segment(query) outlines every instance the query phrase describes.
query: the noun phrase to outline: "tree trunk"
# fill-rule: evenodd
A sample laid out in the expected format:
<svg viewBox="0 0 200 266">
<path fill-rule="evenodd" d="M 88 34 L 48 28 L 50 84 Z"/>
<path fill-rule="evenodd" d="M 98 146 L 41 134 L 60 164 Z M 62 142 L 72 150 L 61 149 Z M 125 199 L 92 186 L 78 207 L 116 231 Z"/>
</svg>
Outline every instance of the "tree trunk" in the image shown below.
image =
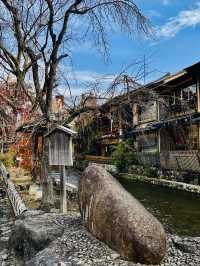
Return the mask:
<svg viewBox="0 0 200 266">
<path fill-rule="evenodd" d="M 53 186 L 53 182 L 52 178 L 48 176 L 48 160 L 46 155 L 44 153 L 43 160 L 43 165 L 42 169 L 43 175 L 43 181 L 42 188 L 43 186 L 42 201 L 40 207 L 42 209 L 46 211 L 49 211 L 50 209 L 55 207 L 55 200 Z"/>
</svg>

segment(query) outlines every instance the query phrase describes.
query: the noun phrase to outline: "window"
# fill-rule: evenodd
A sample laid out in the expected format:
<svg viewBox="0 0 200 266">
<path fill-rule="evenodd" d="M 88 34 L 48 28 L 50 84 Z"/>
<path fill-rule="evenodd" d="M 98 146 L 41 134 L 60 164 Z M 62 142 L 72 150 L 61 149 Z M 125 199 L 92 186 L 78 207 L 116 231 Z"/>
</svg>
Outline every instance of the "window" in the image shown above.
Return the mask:
<svg viewBox="0 0 200 266">
<path fill-rule="evenodd" d="M 173 141 L 174 142 L 173 147 L 174 150 L 194 150 L 198 149 L 198 130 L 197 125 L 190 125 L 192 126 L 188 126 L 177 128 L 175 128 L 172 133 Z"/>
<path fill-rule="evenodd" d="M 145 121 L 156 120 L 157 116 L 156 101 L 148 101 L 150 102 L 146 102 L 140 106 L 140 119 L 138 120 L 142 121 Z"/>
<path fill-rule="evenodd" d="M 190 129 L 190 134 L 189 138 L 190 142 L 190 148 L 192 149 L 196 149 L 194 150 L 198 149 L 198 129 L 197 125 L 192 125 Z"/>
<path fill-rule="evenodd" d="M 182 99 L 184 103 L 189 104 L 187 105 L 191 108 L 195 108 L 197 103 L 197 94 L 196 85 L 196 84 L 183 89 L 182 92 L 183 96 Z"/>
<path fill-rule="evenodd" d="M 183 88 L 178 89 L 172 92 L 170 96 L 170 104 L 172 108 L 172 111 L 177 112 L 183 112 L 188 110 L 195 109 L 197 105 L 197 91 L 196 84 L 193 84 L 193 85 Z"/>
<path fill-rule="evenodd" d="M 148 133 L 142 133 L 141 135 L 137 136 L 138 147 L 139 151 L 153 149 L 157 147 L 157 136 L 156 132 L 152 132 Z"/>
</svg>

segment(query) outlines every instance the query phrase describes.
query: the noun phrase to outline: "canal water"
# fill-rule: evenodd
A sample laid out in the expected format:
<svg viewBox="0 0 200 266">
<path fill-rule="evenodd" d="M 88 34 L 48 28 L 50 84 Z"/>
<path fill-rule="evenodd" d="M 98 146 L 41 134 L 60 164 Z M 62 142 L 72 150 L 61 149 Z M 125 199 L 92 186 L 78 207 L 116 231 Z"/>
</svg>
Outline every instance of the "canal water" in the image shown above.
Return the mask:
<svg viewBox="0 0 200 266">
<path fill-rule="evenodd" d="M 133 182 L 125 180 L 120 180 L 123 186 L 134 196 L 153 214 L 168 228 L 169 228 L 175 233 L 179 235 L 186 236 L 196 236 L 200 237 L 200 197 L 184 192 L 145 183 Z"/>
</svg>

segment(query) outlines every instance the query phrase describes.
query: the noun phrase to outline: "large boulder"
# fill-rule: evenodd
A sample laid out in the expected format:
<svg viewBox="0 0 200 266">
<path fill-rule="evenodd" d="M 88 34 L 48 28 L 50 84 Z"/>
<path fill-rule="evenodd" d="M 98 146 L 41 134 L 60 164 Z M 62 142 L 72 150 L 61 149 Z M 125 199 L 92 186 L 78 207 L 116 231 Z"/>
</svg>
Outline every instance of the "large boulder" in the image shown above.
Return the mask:
<svg viewBox="0 0 200 266">
<path fill-rule="evenodd" d="M 84 172 L 80 180 L 79 193 L 80 209 L 84 224 L 89 231 L 95 236 L 109 245 L 110 247 L 119 252 L 122 257 L 137 262 L 149 264 L 157 264 L 161 262 L 166 252 L 166 236 L 162 225 L 155 217 L 144 208 L 142 204 L 123 188 L 117 180 L 105 170 L 98 166 L 88 166 Z"/>
</svg>

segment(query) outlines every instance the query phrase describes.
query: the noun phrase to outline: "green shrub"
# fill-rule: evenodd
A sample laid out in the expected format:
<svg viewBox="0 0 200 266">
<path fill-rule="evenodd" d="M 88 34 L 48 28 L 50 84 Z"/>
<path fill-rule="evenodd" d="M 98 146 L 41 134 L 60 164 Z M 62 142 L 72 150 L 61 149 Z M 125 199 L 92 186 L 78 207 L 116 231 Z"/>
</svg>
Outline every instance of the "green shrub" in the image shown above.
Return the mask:
<svg viewBox="0 0 200 266">
<path fill-rule="evenodd" d="M 129 168 L 129 166 L 134 164 L 138 164 L 137 156 L 134 150 L 128 142 L 122 142 L 115 146 L 113 153 L 112 151 L 112 163 L 116 166 L 118 171 L 121 172 L 127 172 Z"/>
<path fill-rule="evenodd" d="M 144 175 L 148 177 L 157 178 L 158 177 L 158 173 L 156 168 L 150 167 L 146 167 L 144 170 Z"/>
<path fill-rule="evenodd" d="M 125 144 L 122 143 L 118 144 L 115 148 L 115 149 L 112 154 L 112 159 L 113 157 L 112 161 L 115 166 L 116 166 L 118 171 L 120 172 L 124 172 L 126 171 L 128 166 L 127 161 L 125 154 L 126 154 L 126 150 L 124 145 Z"/>
</svg>

